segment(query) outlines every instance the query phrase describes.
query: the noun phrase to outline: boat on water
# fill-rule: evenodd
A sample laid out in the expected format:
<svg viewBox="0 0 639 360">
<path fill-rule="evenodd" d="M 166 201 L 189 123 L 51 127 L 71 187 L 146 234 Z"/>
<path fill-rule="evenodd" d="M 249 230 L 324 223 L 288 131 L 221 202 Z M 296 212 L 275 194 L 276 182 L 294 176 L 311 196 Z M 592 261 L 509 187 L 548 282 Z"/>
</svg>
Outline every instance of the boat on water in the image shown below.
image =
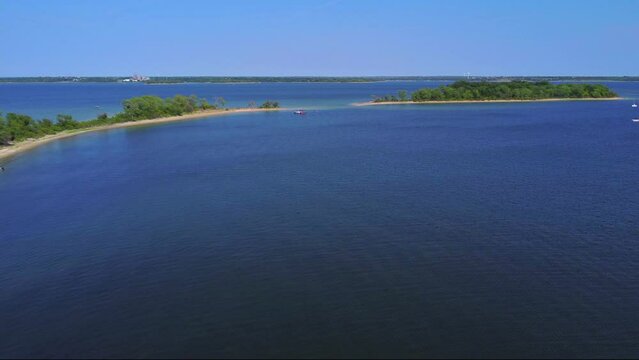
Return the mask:
<svg viewBox="0 0 639 360">
<path fill-rule="evenodd" d="M 293 112 L 295 113 L 293 114 L 300 115 L 304 115 L 307 113 L 303 110 L 297 110 Z"/>
<path fill-rule="evenodd" d="M 639 122 L 639 118 L 635 119 L 632 119 L 633 122 Z"/>
<path fill-rule="evenodd" d="M 635 103 L 634 102 L 631 106 L 631 107 L 636 108 L 639 106 Z"/>
</svg>

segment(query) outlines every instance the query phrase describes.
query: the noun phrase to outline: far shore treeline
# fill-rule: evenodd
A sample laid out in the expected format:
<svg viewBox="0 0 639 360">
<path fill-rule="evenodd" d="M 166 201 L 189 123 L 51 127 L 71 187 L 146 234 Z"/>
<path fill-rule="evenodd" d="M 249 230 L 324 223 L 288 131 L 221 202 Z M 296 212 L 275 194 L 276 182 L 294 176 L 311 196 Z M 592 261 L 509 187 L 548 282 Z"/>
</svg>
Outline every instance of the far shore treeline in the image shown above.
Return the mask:
<svg viewBox="0 0 639 360">
<path fill-rule="evenodd" d="M 525 100 L 558 99 L 611 98 L 619 96 L 606 86 L 598 84 L 552 84 L 546 81 L 533 82 L 523 81 L 501 82 L 479 82 L 457 81 L 452 84 L 435 88 L 425 88 L 414 91 L 409 98 L 407 91 L 401 91 L 396 95 L 389 95 L 375 98 L 372 102 L 401 102 L 411 100 L 415 102 L 442 101 L 470 101 L 493 100 Z"/>
<path fill-rule="evenodd" d="M 131 85 L 140 83 L 147 84 L 201 83 L 241 83 L 300 82 L 308 83 L 345 82 L 367 82 L 390 81 L 453 81 L 467 79 L 466 76 L 338 76 L 300 76 L 278 77 L 256 76 L 152 76 L 147 79 L 131 82 Z M 498 81 L 515 81 L 519 80 L 534 81 L 639 81 L 639 76 L 472 76 L 473 80 Z M 93 77 L 61 76 L 43 77 L 0 77 L 0 83 L 46 83 L 69 82 L 116 83 L 130 80 L 129 76 Z"/>
<path fill-rule="evenodd" d="M 219 96 L 213 104 L 204 99 L 193 96 L 177 95 L 171 98 L 162 98 L 155 96 L 144 96 L 128 99 L 123 102 L 123 111 L 110 117 L 105 112 L 94 119 L 86 121 L 76 121 L 69 115 L 58 115 L 55 122 L 49 119 L 36 120 L 27 115 L 12 113 L 7 113 L 5 117 L 0 114 L 0 146 L 8 146 L 15 142 L 19 142 L 28 139 L 41 137 L 58 133 L 63 131 L 87 129 L 94 127 L 134 121 L 184 115 L 206 110 L 229 110 L 225 107 L 226 101 Z M 267 101 L 259 107 L 266 109 L 279 108 L 279 103 L 275 101 Z M 249 108 L 257 107 L 252 101 Z"/>
</svg>

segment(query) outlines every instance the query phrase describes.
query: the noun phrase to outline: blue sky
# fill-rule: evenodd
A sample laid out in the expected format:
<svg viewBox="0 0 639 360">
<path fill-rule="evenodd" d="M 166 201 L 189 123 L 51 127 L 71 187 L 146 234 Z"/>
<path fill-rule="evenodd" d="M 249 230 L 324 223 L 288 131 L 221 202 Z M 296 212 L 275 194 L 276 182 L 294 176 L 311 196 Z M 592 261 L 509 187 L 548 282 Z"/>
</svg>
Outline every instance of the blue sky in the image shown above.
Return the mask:
<svg viewBox="0 0 639 360">
<path fill-rule="evenodd" d="M 466 72 L 476 75 L 639 75 L 639 0 L 593 1 L 519 1 L 468 1 L 280 0 L 194 1 L 132 0 L 86 1 L 0 0 L 0 76 L 88 75 L 183 75 L 276 76 L 307 75 L 338 76 L 387 75 L 460 75 Z"/>
</svg>

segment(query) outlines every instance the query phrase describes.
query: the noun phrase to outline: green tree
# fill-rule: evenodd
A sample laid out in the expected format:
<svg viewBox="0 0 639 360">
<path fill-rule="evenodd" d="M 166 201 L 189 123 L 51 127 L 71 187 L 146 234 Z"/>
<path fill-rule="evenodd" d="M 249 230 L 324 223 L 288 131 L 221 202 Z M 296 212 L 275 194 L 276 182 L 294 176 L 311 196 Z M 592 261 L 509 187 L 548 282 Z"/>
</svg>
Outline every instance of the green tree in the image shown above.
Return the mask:
<svg viewBox="0 0 639 360">
<path fill-rule="evenodd" d="M 127 120 L 135 120 L 155 118 L 166 116 L 168 115 L 165 108 L 165 104 L 164 100 L 156 96 L 143 96 L 139 97 L 133 98 L 124 101 L 123 104 L 124 111 L 123 112 L 123 117 Z"/>
<path fill-rule="evenodd" d="M 193 95 L 188 97 L 183 95 L 177 95 L 172 98 L 168 98 L 164 100 L 164 109 L 163 113 L 167 115 L 171 115 L 175 116 L 193 112 L 198 108 L 198 99 Z"/>
<path fill-rule="evenodd" d="M 38 126 L 39 124 L 40 131 L 44 134 L 52 134 L 56 133 L 56 128 L 55 130 L 54 123 L 49 119 L 44 119 L 40 120 Z"/>
<path fill-rule="evenodd" d="M 227 102 L 223 97 L 217 97 L 215 103 L 216 104 L 216 108 L 223 109 L 224 109 Z"/>
<path fill-rule="evenodd" d="M 279 108 L 279 103 L 276 101 L 270 101 L 270 100 L 265 102 L 259 107 L 262 109 L 272 109 Z"/>
<path fill-rule="evenodd" d="M 39 129 L 36 121 L 29 116 L 25 115 L 12 113 L 8 113 L 6 117 L 6 124 L 9 132 L 9 136 L 11 141 L 15 140 L 19 141 L 24 140 L 30 138 L 36 138 L 42 135 Z"/>
<path fill-rule="evenodd" d="M 207 100 L 202 98 L 203 99 L 199 99 L 199 105 L 198 107 L 202 110 L 214 109 L 215 107 L 215 106 L 210 104 Z"/>
<path fill-rule="evenodd" d="M 415 91 L 410 97 L 416 102 L 444 100 L 442 101 L 463 100 L 527 100 L 553 98 L 605 98 L 618 96 L 614 92 L 604 85 L 574 84 L 564 84 L 556 85 L 545 82 L 512 81 L 508 82 L 478 82 L 458 81 L 450 85 L 433 88 L 426 88 Z M 394 101 L 392 96 L 387 96 L 373 101 Z"/>
<path fill-rule="evenodd" d="M 75 129 L 79 127 L 79 123 L 73 119 L 71 115 L 58 114 L 60 115 L 57 115 L 57 120 L 56 127 L 57 127 L 62 130 L 66 130 Z"/>
<path fill-rule="evenodd" d="M 11 140 L 11 137 L 8 126 L 2 114 L 0 114 L 0 145 L 9 145 Z"/>
</svg>

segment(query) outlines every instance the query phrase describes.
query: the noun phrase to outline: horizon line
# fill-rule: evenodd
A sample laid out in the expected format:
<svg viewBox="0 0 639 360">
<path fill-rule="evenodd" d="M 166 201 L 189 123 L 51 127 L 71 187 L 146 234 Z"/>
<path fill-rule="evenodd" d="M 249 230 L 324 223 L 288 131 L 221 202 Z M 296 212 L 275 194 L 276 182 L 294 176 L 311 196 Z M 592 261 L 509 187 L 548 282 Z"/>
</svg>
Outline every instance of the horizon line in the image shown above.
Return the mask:
<svg viewBox="0 0 639 360">
<path fill-rule="evenodd" d="M 201 77 L 222 78 L 226 77 L 241 78 L 394 78 L 417 77 L 468 77 L 472 78 L 483 77 L 639 77 L 639 75 L 601 75 L 603 74 L 595 75 L 471 75 L 466 75 L 461 75 L 143 75 L 150 78 L 157 77 Z M 129 77 L 137 75 L 135 74 L 127 75 L 29 75 L 7 76 L 0 76 L 0 78 L 43 78 L 47 77 L 54 78 L 80 78 L 93 77 L 98 78 L 121 77 Z"/>
</svg>

